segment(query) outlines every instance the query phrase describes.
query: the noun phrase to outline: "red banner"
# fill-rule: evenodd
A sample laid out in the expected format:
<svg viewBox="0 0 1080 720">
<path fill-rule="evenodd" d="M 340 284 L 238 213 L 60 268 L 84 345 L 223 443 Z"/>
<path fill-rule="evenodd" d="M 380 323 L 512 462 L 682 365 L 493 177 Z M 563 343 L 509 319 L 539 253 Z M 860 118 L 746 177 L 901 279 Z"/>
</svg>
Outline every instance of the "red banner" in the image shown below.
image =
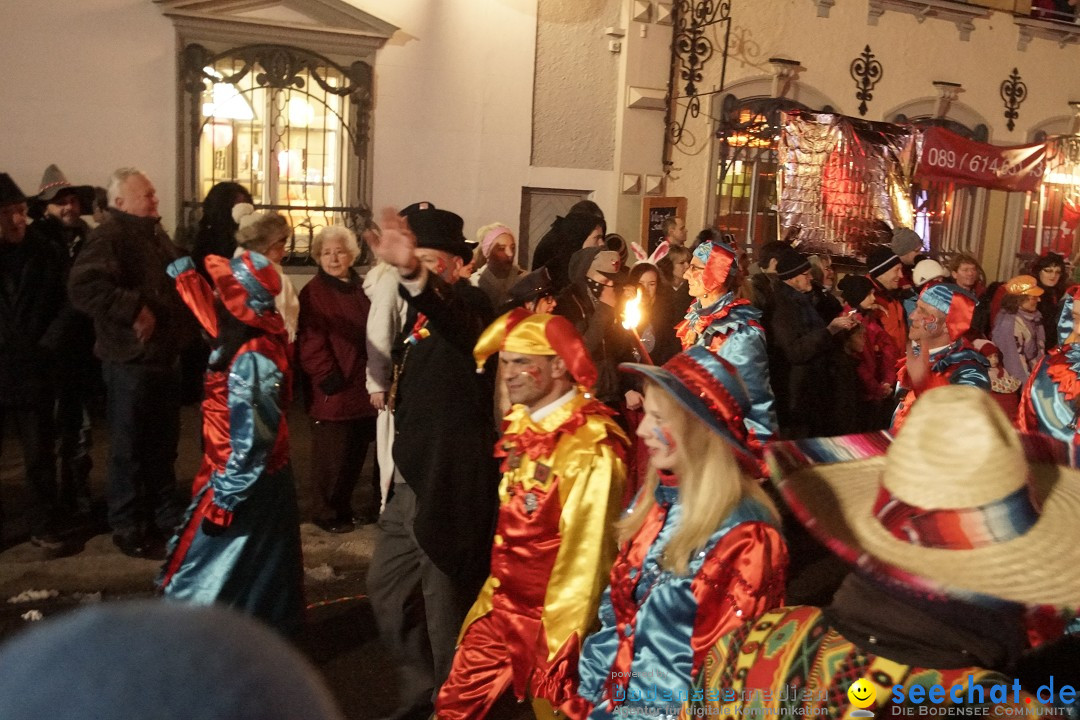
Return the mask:
<svg viewBox="0 0 1080 720">
<path fill-rule="evenodd" d="M 943 128 L 929 127 L 923 131 L 922 145 L 915 177 L 919 180 L 945 181 L 1007 191 L 1033 191 L 1038 189 L 1045 171 L 1046 143 L 1003 147 L 972 141 Z"/>
</svg>

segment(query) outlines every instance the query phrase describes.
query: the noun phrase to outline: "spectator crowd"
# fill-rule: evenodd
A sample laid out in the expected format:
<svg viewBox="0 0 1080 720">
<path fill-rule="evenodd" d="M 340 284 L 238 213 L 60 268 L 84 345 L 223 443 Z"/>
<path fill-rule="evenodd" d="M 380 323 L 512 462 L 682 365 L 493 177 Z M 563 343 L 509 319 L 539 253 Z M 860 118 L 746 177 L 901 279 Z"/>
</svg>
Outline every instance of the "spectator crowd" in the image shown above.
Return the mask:
<svg viewBox="0 0 1080 720">
<path fill-rule="evenodd" d="M 599 206 L 583 200 L 555 221 L 523 268 L 512 228 L 494 221 L 468 237 L 461 217 L 426 200 L 387 212 L 364 228 L 325 227 L 309 251 L 318 271 L 298 292 L 282 266 L 292 229 L 286 216 L 256 210 L 245 187 L 222 182 L 209 191 L 190 247 L 181 247 L 162 230 L 153 180 L 133 167 L 115 170 L 105 189 L 73 185 L 52 165 L 32 197 L 0 173 L 0 418 L 17 427 L 25 462 L 31 542 L 51 559 L 75 552 L 70 528 L 94 509 L 89 454 L 96 400 L 103 392 L 109 442 L 104 498 L 114 545 L 125 555 L 163 560 L 158 589 L 167 600 L 192 606 L 227 605 L 293 635 L 302 625 L 303 599 L 299 509 L 286 412 L 298 392 L 311 425 L 310 520 L 328 534 L 379 523 L 366 589 L 396 673 L 397 718 L 481 718 L 506 693 L 531 702 L 537 717 L 607 718 L 637 713 L 667 717 L 757 707 L 750 690 L 805 689 L 790 706 L 840 717 L 859 704 L 846 693 L 861 678 L 876 686 L 880 712 L 903 714 L 893 686 L 1009 683 L 1040 662 L 1069 679 L 1077 667 L 1056 660 L 1080 609 L 1080 473 L 1068 464 L 1080 414 L 1080 295 L 1065 257 L 1047 253 L 1016 277 L 989 283 L 976 259 L 961 253 L 935 258 L 911 228 L 889 229 L 888 243 L 867 245 L 863 266 L 834 266 L 830 257 L 800 253 L 797 234 L 746 253 L 729 235 L 708 227 L 691 240 L 682 218 L 670 218 L 656 247 L 642 248 L 611 231 Z M 203 457 L 189 493 L 174 475 L 182 403 L 201 402 Z M 368 454 L 376 459 L 370 485 L 357 491 Z M 361 241 L 378 262 L 360 276 Z M 1022 710 L 1030 695 L 995 703 Z M 1037 698 L 1067 710 L 1072 700 Z"/>
</svg>

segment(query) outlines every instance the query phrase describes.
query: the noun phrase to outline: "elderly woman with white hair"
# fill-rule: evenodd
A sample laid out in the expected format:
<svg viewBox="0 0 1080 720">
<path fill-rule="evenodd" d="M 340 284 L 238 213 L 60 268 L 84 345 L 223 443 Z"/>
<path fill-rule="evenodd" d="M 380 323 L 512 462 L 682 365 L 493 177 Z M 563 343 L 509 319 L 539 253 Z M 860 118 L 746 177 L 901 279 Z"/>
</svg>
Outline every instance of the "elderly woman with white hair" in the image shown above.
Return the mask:
<svg viewBox="0 0 1080 720">
<path fill-rule="evenodd" d="M 511 229 L 501 223 L 494 223 L 480 228 L 477 232 L 478 249 L 474 259 L 475 271 L 470 279 L 471 283 L 483 290 L 496 308 L 501 307 L 509 298 L 509 291 L 524 272 L 515 262 L 516 241 Z"/>
<path fill-rule="evenodd" d="M 355 518 L 351 498 L 359 480 L 368 447 L 374 438 L 376 413 L 366 388 L 366 329 L 370 302 L 352 265 L 359 253 L 356 235 L 342 226 L 331 226 L 323 229 L 314 239 L 311 252 L 319 267 L 318 273 L 300 292 L 300 319 L 297 343 L 299 362 L 305 376 L 307 409 L 312 422 L 312 450 L 311 481 L 313 521 L 326 532 L 341 533 L 352 531 L 357 523 L 371 523 L 377 519 L 380 497 L 377 473 L 364 510 Z"/>
</svg>

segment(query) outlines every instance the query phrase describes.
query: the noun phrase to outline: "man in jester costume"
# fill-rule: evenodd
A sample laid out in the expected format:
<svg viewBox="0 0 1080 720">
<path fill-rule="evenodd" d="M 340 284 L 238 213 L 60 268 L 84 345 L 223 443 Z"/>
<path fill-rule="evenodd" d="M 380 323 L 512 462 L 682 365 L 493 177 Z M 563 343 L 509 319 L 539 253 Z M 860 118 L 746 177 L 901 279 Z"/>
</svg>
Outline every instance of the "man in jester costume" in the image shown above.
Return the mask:
<svg viewBox="0 0 1080 720">
<path fill-rule="evenodd" d="M 493 703 L 510 688 L 519 700 L 531 697 L 538 717 L 551 717 L 553 708 L 575 696 L 579 649 L 586 633 L 595 620 L 599 598 L 616 550 L 612 530 L 622 498 L 628 440 L 614 420 L 612 411 L 589 394 L 598 376 L 580 335 L 566 318 L 517 309 L 501 317 L 482 334 L 473 352 L 479 369 L 496 351 L 513 407 L 504 420 L 503 433 L 494 453 L 502 458 L 499 513 L 491 556 L 491 573 L 464 623 L 449 677 L 436 700 L 436 716 L 441 719 L 485 717 Z"/>
<path fill-rule="evenodd" d="M 898 375 L 898 388 L 903 396 L 894 414 L 891 429 L 893 435 L 901 428 L 917 398 L 930 389 L 947 385 L 967 385 L 990 391 L 989 361 L 971 346 L 963 337 L 970 327 L 976 301 L 972 293 L 953 283 L 941 283 L 923 289 L 910 320 L 909 340 L 906 358 L 902 360 Z"/>
<path fill-rule="evenodd" d="M 1022 391 L 1017 425 L 1024 432 L 1045 434 L 1071 445 L 1080 444 L 1077 426 L 1080 419 L 1080 338 L 1080 304 L 1075 301 L 1080 292 L 1080 286 L 1075 286 L 1066 291 L 1058 323 L 1058 346 L 1046 353 L 1033 369 Z"/>
<path fill-rule="evenodd" d="M 695 249 L 686 277 L 690 294 L 696 298 L 683 321 L 676 329 L 684 350 L 694 346 L 704 346 L 736 367 L 749 395 L 751 406 L 744 419 L 747 429 L 757 441 L 766 442 L 776 433 L 777 423 L 774 408 L 774 397 L 770 383 L 767 348 L 764 328 L 761 323 L 762 313 L 745 299 L 735 297 L 739 282 L 739 270 L 734 249 L 722 240 L 705 241 Z"/>
</svg>

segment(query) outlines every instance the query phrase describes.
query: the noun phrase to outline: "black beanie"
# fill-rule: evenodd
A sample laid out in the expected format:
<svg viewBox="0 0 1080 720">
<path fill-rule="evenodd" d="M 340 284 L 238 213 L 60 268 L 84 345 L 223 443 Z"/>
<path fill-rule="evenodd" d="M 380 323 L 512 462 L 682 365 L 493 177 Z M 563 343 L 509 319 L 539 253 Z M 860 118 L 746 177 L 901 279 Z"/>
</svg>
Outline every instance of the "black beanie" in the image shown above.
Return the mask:
<svg viewBox="0 0 1080 720">
<path fill-rule="evenodd" d="M 861 304 L 873 290 L 873 285 L 867 277 L 861 275 L 851 274 L 841 279 L 837 286 L 845 302 L 852 308 L 859 308 Z"/>
<path fill-rule="evenodd" d="M 780 280 L 787 280 L 800 275 L 810 269 L 810 264 L 806 257 L 793 249 L 787 248 L 780 253 L 777 260 L 776 272 Z"/>
<path fill-rule="evenodd" d="M 876 246 L 868 253 L 866 262 L 868 269 L 868 274 L 873 278 L 880 276 L 893 267 L 901 263 L 900 259 L 889 246 Z"/>
<path fill-rule="evenodd" d="M 598 227 L 605 228 L 604 221 L 593 215 L 579 212 L 572 212 L 563 218 L 560 227 L 568 247 L 573 247 L 574 251 L 580 249 L 586 238 Z"/>
</svg>

